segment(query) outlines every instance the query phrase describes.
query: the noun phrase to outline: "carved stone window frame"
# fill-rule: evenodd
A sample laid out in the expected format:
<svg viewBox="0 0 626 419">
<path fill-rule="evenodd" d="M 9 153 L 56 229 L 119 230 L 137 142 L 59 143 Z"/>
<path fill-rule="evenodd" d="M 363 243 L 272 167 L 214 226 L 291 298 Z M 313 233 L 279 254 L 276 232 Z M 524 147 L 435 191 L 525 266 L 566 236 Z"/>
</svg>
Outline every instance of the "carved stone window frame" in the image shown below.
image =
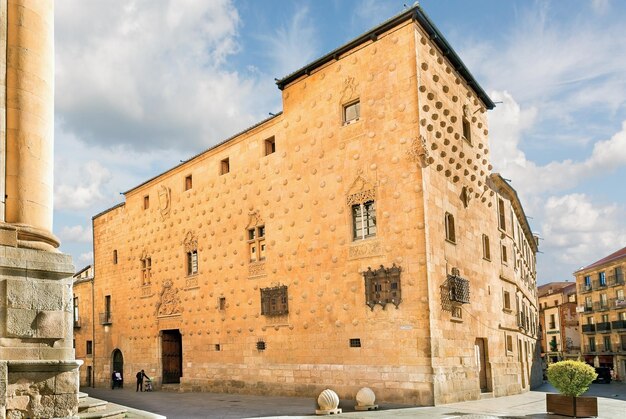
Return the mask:
<svg viewBox="0 0 626 419">
<path fill-rule="evenodd" d="M 391 268 L 385 268 L 382 264 L 379 269 L 373 270 L 368 266 L 368 270 L 362 273 L 365 283 L 365 294 L 366 304 L 373 310 L 376 305 L 381 305 L 384 310 L 388 303 L 393 304 L 397 309 L 402 300 L 401 273 L 402 269 L 393 263 Z"/>
<path fill-rule="evenodd" d="M 140 259 L 141 263 L 142 279 L 142 286 L 150 285 L 151 281 L 151 269 L 152 265 L 151 261 L 151 257 L 145 250 L 142 254 Z"/>
<path fill-rule="evenodd" d="M 357 241 L 376 237 L 378 230 L 376 214 L 376 204 L 377 188 L 362 176 L 360 170 L 357 176 L 348 190 L 346 197 L 346 204 L 350 209 L 351 241 Z M 373 234 L 357 236 L 356 233 L 355 206 L 359 208 L 362 219 L 362 223 L 364 218 L 368 225 L 369 231 L 369 223 L 372 218 L 375 227 Z M 369 209 L 365 206 L 371 202 L 374 209 Z M 365 229 L 362 224 L 360 230 L 364 233 Z"/>
<path fill-rule="evenodd" d="M 188 231 L 185 236 L 183 243 L 183 245 L 186 257 L 186 272 L 187 276 L 197 275 L 199 271 L 198 241 L 197 237 L 193 231 Z"/>
</svg>

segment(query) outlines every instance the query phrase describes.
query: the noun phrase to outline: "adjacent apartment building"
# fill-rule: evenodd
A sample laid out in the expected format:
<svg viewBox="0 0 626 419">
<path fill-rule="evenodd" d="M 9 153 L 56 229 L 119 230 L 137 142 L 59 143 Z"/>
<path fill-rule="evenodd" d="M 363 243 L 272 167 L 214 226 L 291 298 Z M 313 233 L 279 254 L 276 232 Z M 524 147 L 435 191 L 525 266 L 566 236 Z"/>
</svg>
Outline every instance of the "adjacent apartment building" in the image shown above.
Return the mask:
<svg viewBox="0 0 626 419">
<path fill-rule="evenodd" d="M 595 366 L 609 367 L 613 369 L 619 379 L 626 377 L 626 283 L 624 279 L 624 271 L 626 267 L 626 247 L 625 247 L 575 272 L 576 281 L 578 288 L 578 299 L 581 304 L 578 309 L 582 320 L 582 330 L 583 354 L 586 361 Z"/>
<path fill-rule="evenodd" d="M 576 283 L 564 281 L 566 282 L 552 282 L 538 287 L 539 312 L 541 327 L 541 351 L 544 364 L 570 359 L 576 359 L 581 355 L 579 322 L 577 310 Z"/>
<path fill-rule="evenodd" d="M 124 202 L 93 217 L 95 272 L 94 282 L 93 380 L 96 386 L 108 385 L 113 368 L 128 377 L 143 368 L 156 385 L 195 390 L 314 396 L 327 387 L 343 397 L 353 397 L 362 386 L 372 387 L 378 399 L 428 405 L 479 398 L 483 392 L 499 396 L 527 391 L 533 379 L 542 379 L 537 353 L 538 321 L 535 264 L 537 245 L 515 190 L 490 165 L 487 111 L 495 106 L 440 32 L 417 5 L 277 82 L 282 94 L 283 111 L 127 191 Z"/>
<path fill-rule="evenodd" d="M 75 358 L 84 362 L 79 371 L 81 386 L 91 387 L 93 384 L 93 353 L 94 319 L 93 315 L 94 311 L 93 297 L 94 273 L 93 265 L 88 265 L 77 272 L 73 277 L 73 321 Z"/>
</svg>

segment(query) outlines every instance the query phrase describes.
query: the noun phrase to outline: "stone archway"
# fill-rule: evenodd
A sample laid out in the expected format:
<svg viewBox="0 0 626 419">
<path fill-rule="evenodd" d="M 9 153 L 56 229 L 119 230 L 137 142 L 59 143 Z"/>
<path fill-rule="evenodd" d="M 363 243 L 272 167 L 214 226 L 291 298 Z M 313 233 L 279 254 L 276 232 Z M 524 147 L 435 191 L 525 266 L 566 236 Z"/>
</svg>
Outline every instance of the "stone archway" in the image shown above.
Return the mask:
<svg viewBox="0 0 626 419">
<path fill-rule="evenodd" d="M 111 374 L 115 371 L 119 372 L 123 375 L 121 376 L 124 377 L 124 361 L 122 352 L 118 349 L 115 349 L 112 354 L 112 369 Z"/>
</svg>

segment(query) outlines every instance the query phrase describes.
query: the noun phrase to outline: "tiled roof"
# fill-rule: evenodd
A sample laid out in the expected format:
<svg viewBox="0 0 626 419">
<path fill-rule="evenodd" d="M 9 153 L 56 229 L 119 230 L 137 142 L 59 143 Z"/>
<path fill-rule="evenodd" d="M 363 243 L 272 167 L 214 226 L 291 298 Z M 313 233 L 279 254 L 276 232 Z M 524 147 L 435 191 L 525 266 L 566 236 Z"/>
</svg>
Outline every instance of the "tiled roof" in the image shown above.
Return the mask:
<svg viewBox="0 0 626 419">
<path fill-rule="evenodd" d="M 626 258 L 626 247 L 625 247 L 595 262 L 585 267 L 580 269 L 575 272 L 578 272 L 590 269 L 621 258 Z"/>
</svg>

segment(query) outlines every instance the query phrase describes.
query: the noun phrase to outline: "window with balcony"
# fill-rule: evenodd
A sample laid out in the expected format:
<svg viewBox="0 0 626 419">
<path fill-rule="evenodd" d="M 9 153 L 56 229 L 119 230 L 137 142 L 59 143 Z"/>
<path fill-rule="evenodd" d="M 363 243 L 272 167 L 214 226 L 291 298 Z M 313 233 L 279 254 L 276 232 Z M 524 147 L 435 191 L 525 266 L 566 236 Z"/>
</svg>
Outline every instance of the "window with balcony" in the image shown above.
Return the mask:
<svg viewBox="0 0 626 419">
<path fill-rule="evenodd" d="M 585 290 L 589 290 L 592 288 L 591 277 L 588 275 L 584 277 L 584 284 Z"/>
<path fill-rule="evenodd" d="M 609 336 L 604 336 L 603 339 L 603 351 L 606 352 L 611 352 L 612 350 L 611 341 L 611 337 Z"/>
<path fill-rule="evenodd" d="M 606 287 L 607 284 L 606 280 L 606 276 L 604 271 L 600 272 L 599 272 L 598 276 L 599 284 L 600 287 Z"/>
<path fill-rule="evenodd" d="M 596 352 L 596 346 L 595 337 L 589 337 L 588 340 L 588 348 L 589 352 Z"/>
<path fill-rule="evenodd" d="M 608 307 L 608 298 L 606 293 L 602 293 L 601 295 L 600 293 L 600 309 L 607 309 Z"/>
</svg>

